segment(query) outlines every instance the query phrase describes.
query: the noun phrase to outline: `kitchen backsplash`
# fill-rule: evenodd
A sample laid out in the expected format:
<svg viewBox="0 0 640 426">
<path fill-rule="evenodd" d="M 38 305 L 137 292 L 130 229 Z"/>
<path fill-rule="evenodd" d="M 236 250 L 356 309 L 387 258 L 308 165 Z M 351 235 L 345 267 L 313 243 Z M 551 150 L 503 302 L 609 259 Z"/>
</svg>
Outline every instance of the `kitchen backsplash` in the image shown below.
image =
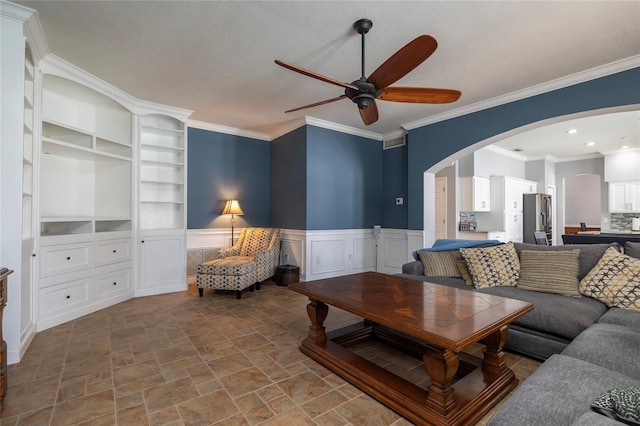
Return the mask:
<svg viewBox="0 0 640 426">
<path fill-rule="evenodd" d="M 632 227 L 632 219 L 636 217 L 640 217 L 640 213 L 610 213 L 610 227 L 612 231 L 630 231 Z"/>
</svg>

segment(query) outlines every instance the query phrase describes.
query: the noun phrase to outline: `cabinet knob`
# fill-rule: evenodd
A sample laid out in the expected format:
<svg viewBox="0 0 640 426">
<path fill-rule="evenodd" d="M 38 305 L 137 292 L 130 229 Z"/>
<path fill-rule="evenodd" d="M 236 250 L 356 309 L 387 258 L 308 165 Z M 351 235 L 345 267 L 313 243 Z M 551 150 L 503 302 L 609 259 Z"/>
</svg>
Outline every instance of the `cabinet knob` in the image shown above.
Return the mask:
<svg viewBox="0 0 640 426">
<path fill-rule="evenodd" d="M 70 299 L 70 295 L 68 295 L 67 294 L 66 299 Z"/>
<path fill-rule="evenodd" d="M 113 284 L 114 286 L 117 285 L 117 282 L 114 282 Z"/>
<path fill-rule="evenodd" d="M 144 243 L 146 241 L 142 240 L 141 243 Z"/>
<path fill-rule="evenodd" d="M 33 252 L 32 257 L 36 257 L 36 253 L 34 253 Z"/>
<path fill-rule="evenodd" d="M 113 252 L 114 253 L 118 252 L 114 249 Z"/>
<path fill-rule="evenodd" d="M 65 259 L 69 260 L 72 258 L 69 256 Z"/>
</svg>

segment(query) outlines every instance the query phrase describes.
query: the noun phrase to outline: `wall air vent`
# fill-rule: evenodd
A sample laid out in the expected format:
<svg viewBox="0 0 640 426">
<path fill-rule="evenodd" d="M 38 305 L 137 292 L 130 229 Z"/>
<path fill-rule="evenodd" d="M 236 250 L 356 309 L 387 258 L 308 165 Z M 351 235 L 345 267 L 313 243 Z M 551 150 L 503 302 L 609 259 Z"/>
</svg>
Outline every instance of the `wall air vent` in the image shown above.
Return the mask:
<svg viewBox="0 0 640 426">
<path fill-rule="evenodd" d="M 405 144 L 405 136 L 402 136 L 397 138 L 386 140 L 383 141 L 383 148 L 384 150 L 398 147 L 406 145 Z"/>
</svg>

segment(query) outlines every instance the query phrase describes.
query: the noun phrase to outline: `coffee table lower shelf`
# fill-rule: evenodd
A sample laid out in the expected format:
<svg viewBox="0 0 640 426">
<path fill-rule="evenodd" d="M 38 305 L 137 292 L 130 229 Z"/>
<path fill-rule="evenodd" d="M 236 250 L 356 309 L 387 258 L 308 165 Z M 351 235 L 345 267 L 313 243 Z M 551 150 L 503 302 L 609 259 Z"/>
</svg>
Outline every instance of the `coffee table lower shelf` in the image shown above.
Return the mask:
<svg viewBox="0 0 640 426">
<path fill-rule="evenodd" d="M 473 425 L 512 390 L 517 386 L 518 382 L 513 371 L 507 368 L 501 368 L 497 371 L 483 371 L 481 359 L 465 354 L 460 354 L 459 369 L 456 364 L 457 372 L 465 375 L 456 381 L 453 387 L 453 397 L 446 400 L 455 402 L 444 410 L 441 403 L 432 401 L 429 390 L 419 387 L 350 351 L 346 346 L 374 337 L 385 342 L 414 355 L 423 347 L 425 353 L 430 351 L 429 347 L 395 334 L 392 330 L 366 322 L 361 325 L 351 326 L 329 333 L 326 340 L 316 343 L 312 335 L 301 342 L 300 351 L 315 360 L 374 398 L 418 425 Z M 425 354 L 425 367 L 428 362 Z"/>
</svg>

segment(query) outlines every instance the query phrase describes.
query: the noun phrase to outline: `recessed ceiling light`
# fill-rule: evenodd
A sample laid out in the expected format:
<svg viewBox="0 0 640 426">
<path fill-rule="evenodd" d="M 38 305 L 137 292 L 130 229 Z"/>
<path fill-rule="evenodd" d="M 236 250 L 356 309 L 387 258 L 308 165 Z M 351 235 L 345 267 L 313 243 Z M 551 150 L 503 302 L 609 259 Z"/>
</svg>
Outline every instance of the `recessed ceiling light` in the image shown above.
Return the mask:
<svg viewBox="0 0 640 426">
<path fill-rule="evenodd" d="M 626 149 L 630 147 L 627 145 L 623 145 L 619 148 L 624 149 Z"/>
<path fill-rule="evenodd" d="M 595 144 L 595 142 L 594 141 L 590 141 L 584 144 L 587 146 L 594 146 Z"/>
<path fill-rule="evenodd" d="M 573 128 L 568 130 L 567 129 L 566 133 L 571 134 L 575 134 L 579 131 L 577 129 Z"/>
</svg>

